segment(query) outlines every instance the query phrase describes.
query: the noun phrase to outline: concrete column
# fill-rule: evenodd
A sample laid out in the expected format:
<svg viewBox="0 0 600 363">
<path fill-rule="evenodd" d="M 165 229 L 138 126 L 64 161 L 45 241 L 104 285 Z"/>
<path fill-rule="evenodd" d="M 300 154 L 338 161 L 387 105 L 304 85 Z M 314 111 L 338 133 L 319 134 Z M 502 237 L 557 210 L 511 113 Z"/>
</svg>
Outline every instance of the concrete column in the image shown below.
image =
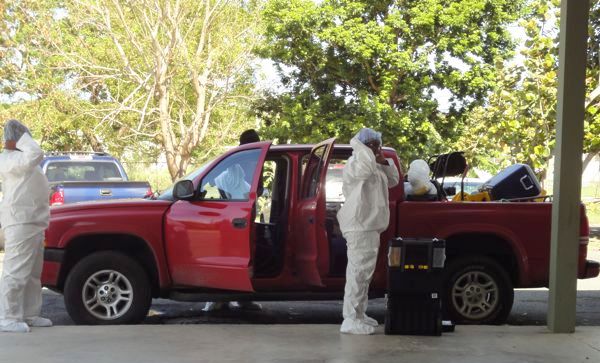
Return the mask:
<svg viewBox="0 0 600 363">
<path fill-rule="evenodd" d="M 549 309 L 548 314 L 548 328 L 555 333 L 572 333 L 575 329 L 577 272 L 577 260 L 578 256 L 581 188 L 583 129 L 585 90 L 586 49 L 589 9 L 589 0 L 561 0 L 559 52 L 558 94 L 556 140 L 556 153 L 553 190 L 554 198 L 552 212 Z"/>
</svg>

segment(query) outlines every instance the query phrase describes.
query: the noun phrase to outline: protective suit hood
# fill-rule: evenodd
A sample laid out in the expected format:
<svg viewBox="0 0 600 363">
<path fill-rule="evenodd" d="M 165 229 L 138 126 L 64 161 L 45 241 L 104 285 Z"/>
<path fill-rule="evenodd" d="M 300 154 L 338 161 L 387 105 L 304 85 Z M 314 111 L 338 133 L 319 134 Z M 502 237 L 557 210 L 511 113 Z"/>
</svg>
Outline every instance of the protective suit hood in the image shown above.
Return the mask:
<svg viewBox="0 0 600 363">
<path fill-rule="evenodd" d="M 246 199 L 251 187 L 245 180 L 245 174 L 243 168 L 238 164 L 234 164 L 214 179 L 217 187 L 227 193 L 231 199 Z"/>
</svg>

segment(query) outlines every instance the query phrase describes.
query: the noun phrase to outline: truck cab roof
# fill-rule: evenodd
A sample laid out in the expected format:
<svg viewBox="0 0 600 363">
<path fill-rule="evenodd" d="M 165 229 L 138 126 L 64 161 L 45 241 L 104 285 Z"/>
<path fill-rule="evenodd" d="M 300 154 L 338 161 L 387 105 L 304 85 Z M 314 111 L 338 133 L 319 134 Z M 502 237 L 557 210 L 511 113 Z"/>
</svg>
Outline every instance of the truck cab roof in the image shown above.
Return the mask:
<svg viewBox="0 0 600 363">
<path fill-rule="evenodd" d="M 90 160 L 107 161 L 113 161 L 116 159 L 111 155 L 104 152 L 49 152 L 45 154 L 44 160 L 42 163 L 50 161 L 86 161 Z"/>
</svg>

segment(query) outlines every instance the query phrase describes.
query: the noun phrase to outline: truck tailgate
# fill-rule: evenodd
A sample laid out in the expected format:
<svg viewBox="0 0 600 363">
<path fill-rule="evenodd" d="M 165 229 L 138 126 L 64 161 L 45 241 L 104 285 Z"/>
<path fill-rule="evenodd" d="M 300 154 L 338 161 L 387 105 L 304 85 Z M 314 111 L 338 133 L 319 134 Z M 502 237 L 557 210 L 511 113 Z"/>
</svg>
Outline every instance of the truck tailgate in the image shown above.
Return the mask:
<svg viewBox="0 0 600 363">
<path fill-rule="evenodd" d="M 53 191 L 62 188 L 64 195 L 64 203 L 73 203 L 82 201 L 115 199 L 134 198 L 142 198 L 147 195 L 150 187 L 149 183 L 145 182 L 64 182 L 51 185 Z"/>
</svg>

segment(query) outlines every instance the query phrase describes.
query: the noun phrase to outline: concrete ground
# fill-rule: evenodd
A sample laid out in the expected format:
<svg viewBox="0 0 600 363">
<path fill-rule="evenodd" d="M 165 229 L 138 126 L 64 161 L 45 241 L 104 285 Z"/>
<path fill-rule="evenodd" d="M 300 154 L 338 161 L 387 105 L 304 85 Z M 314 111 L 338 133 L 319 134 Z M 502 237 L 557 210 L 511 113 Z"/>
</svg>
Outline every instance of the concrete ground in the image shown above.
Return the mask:
<svg viewBox="0 0 600 363">
<path fill-rule="evenodd" d="M 522 300 L 525 307 L 513 309 L 509 323 L 521 325 L 485 326 L 458 326 L 454 333 L 446 333 L 441 337 L 389 336 L 383 335 L 383 327 L 379 327 L 374 336 L 353 336 L 339 334 L 339 325 L 321 321 L 315 324 L 294 324 L 243 322 L 232 324 L 217 317 L 216 322 L 205 315 L 199 319 L 175 317 L 166 324 L 162 321 L 153 324 L 152 319 L 145 324 L 132 326 L 57 326 L 50 328 L 34 328 L 31 334 L 0 333 L 0 362 L 49 362 L 132 362 L 148 363 L 159 362 L 366 362 L 483 362 L 600 362 L 600 324 L 597 319 L 600 310 L 597 306 L 600 278 L 578 281 L 578 325 L 574 334 L 551 334 L 544 325 L 531 326 L 534 324 L 545 324 L 545 311 L 547 307 L 547 289 L 526 290 L 527 297 Z M 590 258 L 597 259 L 600 254 L 600 245 L 596 240 L 590 249 Z M 152 307 L 160 309 L 160 303 Z M 309 322 L 316 321 L 307 316 Z M 46 293 L 45 302 L 50 297 Z M 535 305 L 528 301 L 535 300 Z"/>
<path fill-rule="evenodd" d="M 558 363 L 573 362 L 600 362 L 600 327 L 580 327 L 575 334 L 550 334 L 545 327 L 481 326 L 459 327 L 456 332 L 437 337 L 387 336 L 382 334 L 382 327 L 374 336 L 353 336 L 339 334 L 337 325 L 138 325 L 136 326 L 90 327 L 83 326 L 39 328 L 28 334 L 2 334 L 0 341 L 0 362 L 38 362 L 42 363 L 85 362 L 103 363 L 126 362 L 130 363 L 199 362 L 425 362 L 461 363 L 528 362 Z"/>
</svg>

